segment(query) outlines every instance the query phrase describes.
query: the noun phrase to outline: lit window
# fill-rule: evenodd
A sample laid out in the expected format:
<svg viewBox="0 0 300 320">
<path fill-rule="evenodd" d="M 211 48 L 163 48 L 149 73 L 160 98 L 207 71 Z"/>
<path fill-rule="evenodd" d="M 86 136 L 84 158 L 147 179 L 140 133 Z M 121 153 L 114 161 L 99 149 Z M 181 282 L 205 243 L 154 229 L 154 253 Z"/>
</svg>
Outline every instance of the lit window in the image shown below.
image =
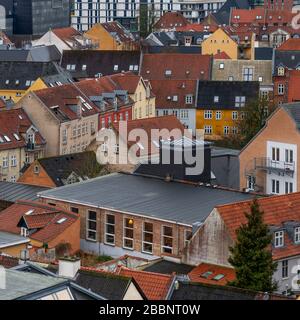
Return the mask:
<svg viewBox="0 0 300 320">
<path fill-rule="evenodd" d="M 133 249 L 134 245 L 134 237 L 133 239 L 134 233 L 134 220 L 129 218 L 124 218 L 124 222 L 123 237 L 123 247 L 129 249 Z"/>
</svg>

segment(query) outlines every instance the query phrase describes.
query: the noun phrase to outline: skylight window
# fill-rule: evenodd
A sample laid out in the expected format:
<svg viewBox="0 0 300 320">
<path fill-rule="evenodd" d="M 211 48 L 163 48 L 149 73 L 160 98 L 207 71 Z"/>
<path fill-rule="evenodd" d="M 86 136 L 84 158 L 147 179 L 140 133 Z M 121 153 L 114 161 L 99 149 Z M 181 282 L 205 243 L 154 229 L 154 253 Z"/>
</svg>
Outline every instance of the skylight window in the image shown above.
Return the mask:
<svg viewBox="0 0 300 320">
<path fill-rule="evenodd" d="M 61 224 L 67 220 L 68 219 L 64 217 L 64 218 L 59 219 L 57 222 L 57 224 Z"/>
<path fill-rule="evenodd" d="M 224 278 L 224 274 L 219 274 L 217 275 L 212 279 L 218 281 Z"/>
<path fill-rule="evenodd" d="M 28 88 L 31 84 L 31 81 L 30 80 L 26 80 L 26 84 L 25 84 Z"/>
<path fill-rule="evenodd" d="M 19 141 L 20 141 L 20 138 L 18 134 L 15 133 L 13 134 L 16 140 Z"/>
<path fill-rule="evenodd" d="M 0 135 L 0 143 L 4 143 L 4 141 L 2 137 Z"/>
<path fill-rule="evenodd" d="M 17 85 L 19 85 L 20 81 L 18 80 L 16 80 L 15 83 Z"/>
<path fill-rule="evenodd" d="M 206 279 L 211 275 L 214 273 L 211 271 L 207 271 L 205 272 L 200 275 L 202 278 L 206 278 Z"/>
<path fill-rule="evenodd" d="M 26 215 L 29 215 L 33 213 L 34 211 L 34 209 L 32 209 L 28 211 L 24 214 Z"/>
<path fill-rule="evenodd" d="M 8 136 L 4 135 L 4 139 L 8 142 L 11 142 L 11 140 Z"/>
<path fill-rule="evenodd" d="M 8 79 L 7 81 L 6 79 L 5 84 L 8 85 L 10 81 Z"/>
</svg>

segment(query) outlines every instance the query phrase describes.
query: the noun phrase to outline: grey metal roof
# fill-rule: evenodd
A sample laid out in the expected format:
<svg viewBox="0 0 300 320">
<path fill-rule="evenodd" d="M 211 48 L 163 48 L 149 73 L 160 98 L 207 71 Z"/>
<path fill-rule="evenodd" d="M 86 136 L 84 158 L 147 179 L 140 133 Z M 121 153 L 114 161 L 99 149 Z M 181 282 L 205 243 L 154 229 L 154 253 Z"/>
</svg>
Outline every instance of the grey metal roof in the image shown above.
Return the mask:
<svg viewBox="0 0 300 320">
<path fill-rule="evenodd" d="M 0 300 L 12 300 L 21 298 L 30 294 L 37 293 L 42 290 L 49 289 L 49 290 L 53 287 L 67 282 L 66 279 L 36 274 L 25 272 L 18 271 L 10 269 L 5 269 L 7 270 L 3 271 L 5 280 L 5 289 L 0 289 Z M 44 291 L 44 296 L 47 295 Z"/>
<path fill-rule="evenodd" d="M 109 209 L 126 212 L 139 215 L 190 225 L 197 222 L 201 222 L 205 220 L 215 206 L 250 199 L 252 195 L 245 193 L 217 188 L 202 186 L 198 186 L 174 182 L 168 182 L 158 179 L 118 173 L 104 176 L 75 184 L 48 190 L 40 193 L 41 197 L 66 201 L 72 203 L 79 203 L 96 207 Z"/>
<path fill-rule="evenodd" d="M 300 129 L 300 102 L 296 102 L 294 103 L 290 103 L 284 104 L 281 106 L 285 109 L 295 122 L 295 123 L 299 131 Z"/>
<path fill-rule="evenodd" d="M 219 147 L 212 147 L 211 150 L 211 155 L 212 157 L 225 156 L 238 156 L 240 152 L 240 150 L 227 148 Z"/>
<path fill-rule="evenodd" d="M 0 200 L 4 201 L 13 202 L 17 201 L 18 200 L 37 200 L 37 193 L 41 191 L 47 190 L 48 188 L 36 186 L 29 185 L 18 183 L 14 183 L 10 182 L 0 181 Z"/>
<path fill-rule="evenodd" d="M 14 244 L 19 243 L 19 244 L 29 242 L 29 239 L 26 238 L 15 234 L 6 232 L 0 231 L 0 248 L 6 247 Z"/>
</svg>

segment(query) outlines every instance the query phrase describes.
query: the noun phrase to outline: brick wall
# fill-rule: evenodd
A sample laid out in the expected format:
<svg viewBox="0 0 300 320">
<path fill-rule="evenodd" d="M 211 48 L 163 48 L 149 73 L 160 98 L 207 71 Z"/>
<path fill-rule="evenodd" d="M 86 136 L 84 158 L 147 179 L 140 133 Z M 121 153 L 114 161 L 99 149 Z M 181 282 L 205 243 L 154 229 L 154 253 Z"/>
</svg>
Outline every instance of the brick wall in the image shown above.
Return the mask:
<svg viewBox="0 0 300 320">
<path fill-rule="evenodd" d="M 143 222 L 148 222 L 153 224 L 153 255 L 149 254 L 149 259 L 152 255 L 159 256 L 163 256 L 161 255 L 170 256 L 176 258 L 181 258 L 185 243 L 184 238 L 185 230 L 192 231 L 192 227 L 188 226 L 179 225 L 175 223 L 170 223 L 154 219 L 115 212 L 81 205 L 65 203 L 65 202 L 43 199 L 42 200 L 43 202 L 53 204 L 55 203 L 58 206 L 67 210 L 71 210 L 71 207 L 75 207 L 79 209 L 80 219 L 80 239 L 86 239 L 86 222 L 88 209 L 97 212 L 97 235 L 96 242 L 104 243 L 105 219 L 107 213 L 115 215 L 115 247 L 123 248 L 123 218 L 129 218 L 134 220 L 134 247 L 132 251 L 142 252 L 143 226 Z M 161 249 L 162 237 L 162 226 L 168 226 L 173 228 L 173 254 L 162 253 Z"/>
</svg>

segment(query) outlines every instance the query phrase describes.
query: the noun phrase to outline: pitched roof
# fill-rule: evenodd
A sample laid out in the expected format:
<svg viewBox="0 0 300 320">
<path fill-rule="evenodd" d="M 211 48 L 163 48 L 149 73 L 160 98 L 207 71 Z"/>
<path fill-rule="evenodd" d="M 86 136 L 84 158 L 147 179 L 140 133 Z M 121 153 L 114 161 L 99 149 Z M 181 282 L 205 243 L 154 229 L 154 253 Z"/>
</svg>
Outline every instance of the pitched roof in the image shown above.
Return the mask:
<svg viewBox="0 0 300 320">
<path fill-rule="evenodd" d="M 47 242 L 55 238 L 71 225 L 79 219 L 79 216 L 75 214 L 59 208 L 37 202 L 23 201 L 18 201 L 6 209 L 0 212 L 0 230 L 18 234 L 20 233 L 20 227 L 25 221 L 27 228 L 35 231 L 30 234 L 30 238 L 43 242 Z"/>
<path fill-rule="evenodd" d="M 276 69 L 281 66 L 287 68 L 291 70 L 296 69 L 300 67 L 300 50 L 291 51 L 289 50 L 275 50 L 274 57 L 274 70 L 278 70 Z"/>
<path fill-rule="evenodd" d="M 29 128 L 33 125 L 31 121 L 28 116 L 22 108 L 14 109 L 5 109 L 1 108 L 0 111 L 0 150 L 5 150 L 17 148 L 24 148 L 27 144 L 26 137 L 26 133 Z M 35 141 L 36 145 L 43 145 L 46 143 L 45 141 L 39 132 L 36 132 Z"/>
<path fill-rule="evenodd" d="M 142 62 L 141 70 L 140 72 L 144 79 L 152 80 L 173 79 L 183 80 L 184 79 L 200 79 L 205 80 L 210 78 L 210 74 L 212 59 L 211 55 L 191 54 L 181 54 L 177 53 L 169 54 L 159 53 L 161 54 L 144 54 Z"/>
<path fill-rule="evenodd" d="M 227 0 L 223 5 L 217 12 L 213 14 L 214 18 L 217 20 L 220 25 L 229 25 L 230 21 L 231 8 L 248 9 L 250 8 L 250 5 L 248 0 Z"/>
<path fill-rule="evenodd" d="M 137 73 L 139 71 L 140 59 L 140 51 L 116 51 L 103 50 L 105 51 L 97 50 L 65 50 L 63 54 L 61 65 L 66 69 L 68 65 L 74 65 L 76 70 L 70 70 L 72 75 L 77 78 L 94 78 L 96 74 L 106 75 L 110 75 L 122 72 L 123 71 L 133 71 Z"/>
<path fill-rule="evenodd" d="M 229 282 L 234 280 L 235 278 L 235 272 L 233 268 L 216 265 L 205 263 L 201 263 L 200 265 L 192 269 L 188 274 L 188 276 L 191 282 L 195 282 L 220 285 L 226 285 L 228 281 Z"/>
<path fill-rule="evenodd" d="M 127 276 L 119 275 L 113 273 L 107 272 L 93 268 L 85 267 L 81 267 L 74 280 L 75 283 L 91 291 L 104 297 L 109 300 L 122 300 L 124 297 L 129 287 L 132 282 L 132 278 Z"/>
<path fill-rule="evenodd" d="M 135 40 L 135 38 L 131 32 L 123 27 L 118 21 L 111 21 L 109 22 L 101 23 L 102 27 L 108 32 L 110 33 L 112 37 L 114 37 L 117 41 L 118 42 L 134 42 Z"/>
<path fill-rule="evenodd" d="M 97 162 L 95 152 L 88 151 L 84 152 L 54 157 L 43 158 L 37 160 L 55 184 L 57 186 L 62 186 L 66 184 L 66 181 L 72 173 L 76 174 L 81 180 L 85 180 L 93 177 L 97 175 L 100 171 L 101 167 Z"/>
<path fill-rule="evenodd" d="M 292 103 L 287 103 L 282 105 L 281 108 L 285 110 L 291 117 L 295 123 L 297 129 L 300 130 L 300 103 L 298 102 L 294 102 Z M 300 94 L 299 93 L 293 85 L 291 82 L 292 89 L 294 89 L 296 90 L 296 94 Z"/>
<path fill-rule="evenodd" d="M 79 36 L 82 34 L 74 28 L 72 27 L 66 27 L 64 28 L 58 28 L 52 29 L 52 32 L 59 38 L 64 41 L 71 41 L 73 40 L 75 36 Z"/>
<path fill-rule="evenodd" d="M 36 62 L 26 61 L 18 62 L 12 61 L 8 62 L 4 61 L 0 61 L 0 86 L 1 90 L 27 90 L 32 84 L 36 80 L 41 77 L 58 74 L 59 73 L 57 64 L 53 62 Z"/>
<path fill-rule="evenodd" d="M 120 267 L 116 274 L 124 276 L 131 277 L 135 280 L 141 289 L 149 300 L 165 300 L 172 284 L 174 276 L 169 275 L 165 275 L 157 273 L 143 271 L 139 271 L 122 267 Z"/>
<path fill-rule="evenodd" d="M 227 54 L 227 53 L 223 51 L 214 55 L 214 59 L 231 59 Z"/>
<path fill-rule="evenodd" d="M 10 202 L 14 202 L 18 200 L 30 200 L 34 201 L 38 199 L 37 197 L 37 193 L 41 191 L 47 190 L 48 188 L 36 186 L 25 184 L 8 182 L 4 181 L 0 181 L 0 200 Z"/>
<path fill-rule="evenodd" d="M 172 29 L 176 27 L 180 27 L 185 26 L 188 24 L 188 20 L 179 12 L 165 12 L 155 24 L 153 27 L 155 29 Z"/>
<path fill-rule="evenodd" d="M 1 249 L 17 245 L 29 243 L 29 239 L 22 236 L 7 232 L 0 231 L 0 251 L 1 253 Z"/>
<path fill-rule="evenodd" d="M 232 110 L 236 108 L 239 109 L 241 108 L 235 106 L 236 96 L 241 96 L 245 97 L 246 103 L 253 99 L 258 98 L 259 92 L 259 81 L 199 81 L 198 93 L 197 102 L 197 108 L 204 109 L 208 108 L 213 109 L 227 109 Z M 218 102 L 215 101 L 215 97 L 218 97 Z"/>
<path fill-rule="evenodd" d="M 281 46 L 280 46 L 275 50 L 282 51 L 300 51 L 300 39 L 298 38 L 290 38 L 283 42 Z"/>
<path fill-rule="evenodd" d="M 289 229 L 289 223 L 293 224 L 294 223 L 300 225 L 300 213 L 297 209 L 300 205 L 300 192 L 282 195 L 278 195 L 265 198 L 259 198 L 258 203 L 260 208 L 264 213 L 264 221 L 269 227 L 287 230 Z M 244 212 L 250 212 L 250 208 L 252 201 L 247 200 L 247 201 L 238 202 L 230 204 L 215 207 L 223 220 L 232 240 L 236 240 L 236 230 L 247 221 Z M 299 245 L 293 243 L 293 231 L 291 238 L 287 231 L 285 233 L 285 246 L 278 248 L 272 247 L 272 253 L 275 260 L 300 254 Z"/>
<path fill-rule="evenodd" d="M 179 281 L 178 289 L 173 291 L 170 297 L 170 300 L 195 300 L 199 301 L 204 300 L 290 300 L 291 298 L 281 295 L 270 294 L 259 292 L 251 291 L 233 287 L 199 283 L 188 282 L 184 281 Z"/>
<path fill-rule="evenodd" d="M 168 274 L 170 275 L 176 273 L 174 274 L 181 275 L 186 275 L 194 269 L 194 267 L 186 264 L 178 263 L 162 259 L 158 259 L 160 260 L 154 262 L 150 262 L 144 269 L 143 267 L 143 271 L 145 271 L 163 274 Z"/>
<path fill-rule="evenodd" d="M 0 255 L 0 265 L 7 269 L 12 268 L 19 265 L 19 259 L 14 257 L 9 256 L 1 254 Z"/>
<path fill-rule="evenodd" d="M 182 80 L 166 79 L 160 80 L 151 80 L 150 82 L 154 93 L 156 97 L 156 109 L 164 109 L 169 108 L 173 109 L 178 108 L 178 109 L 193 108 L 196 104 L 197 80 L 192 80 L 186 79 Z M 193 104 L 186 103 L 186 95 L 193 95 Z"/>
<path fill-rule="evenodd" d="M 265 20 L 265 8 L 259 7 L 252 9 L 239 9 L 233 8 L 231 14 L 231 24 L 246 24 L 263 23 Z"/>
<path fill-rule="evenodd" d="M 253 198 L 252 194 L 234 191 L 223 188 L 218 188 L 195 185 L 176 182 L 167 182 L 161 179 L 158 179 L 120 173 L 103 176 L 79 183 L 53 189 L 40 193 L 41 198 L 58 199 L 71 203 L 75 201 L 84 205 L 94 205 L 101 207 L 109 208 L 116 211 L 120 211 L 168 221 L 175 221 L 180 224 L 191 225 L 194 223 L 204 221 L 216 205 Z"/>
</svg>

